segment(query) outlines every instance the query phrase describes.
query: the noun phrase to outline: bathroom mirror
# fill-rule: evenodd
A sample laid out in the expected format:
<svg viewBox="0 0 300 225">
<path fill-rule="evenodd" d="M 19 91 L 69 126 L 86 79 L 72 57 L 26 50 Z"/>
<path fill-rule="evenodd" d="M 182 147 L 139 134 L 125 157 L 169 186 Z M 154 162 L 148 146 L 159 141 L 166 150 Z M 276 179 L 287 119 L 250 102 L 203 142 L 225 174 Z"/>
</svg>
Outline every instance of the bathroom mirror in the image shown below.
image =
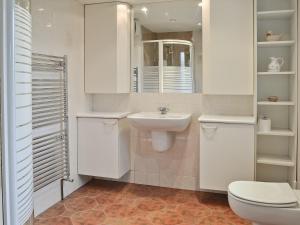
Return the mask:
<svg viewBox="0 0 300 225">
<path fill-rule="evenodd" d="M 165 1 L 134 5 L 133 10 L 134 19 L 133 34 L 132 61 L 132 67 L 133 67 L 131 80 L 132 92 L 141 93 L 193 93 L 200 92 L 201 88 L 202 68 L 202 2 L 199 0 L 175 0 L 171 1 Z"/>
</svg>

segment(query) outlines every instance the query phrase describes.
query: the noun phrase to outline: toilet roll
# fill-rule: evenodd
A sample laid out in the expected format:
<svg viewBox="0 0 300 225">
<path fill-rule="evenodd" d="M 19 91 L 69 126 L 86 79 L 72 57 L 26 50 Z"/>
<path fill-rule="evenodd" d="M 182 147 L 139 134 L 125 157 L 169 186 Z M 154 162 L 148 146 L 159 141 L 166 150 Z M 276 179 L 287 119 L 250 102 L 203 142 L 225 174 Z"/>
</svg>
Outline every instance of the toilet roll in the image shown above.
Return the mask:
<svg viewBox="0 0 300 225">
<path fill-rule="evenodd" d="M 262 132 L 266 132 L 271 131 L 271 119 L 267 117 L 263 117 L 259 119 L 259 131 Z"/>
</svg>

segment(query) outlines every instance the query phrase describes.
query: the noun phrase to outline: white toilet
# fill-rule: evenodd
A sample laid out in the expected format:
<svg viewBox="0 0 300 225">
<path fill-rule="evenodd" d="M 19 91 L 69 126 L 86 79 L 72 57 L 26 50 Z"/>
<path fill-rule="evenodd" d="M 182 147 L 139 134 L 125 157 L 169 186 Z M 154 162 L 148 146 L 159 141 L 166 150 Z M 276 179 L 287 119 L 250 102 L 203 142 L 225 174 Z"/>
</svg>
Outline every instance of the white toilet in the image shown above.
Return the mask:
<svg viewBox="0 0 300 225">
<path fill-rule="evenodd" d="M 228 192 L 229 203 L 231 208 L 236 214 L 242 218 L 252 221 L 254 225 L 300 225 L 300 190 L 293 190 L 288 183 L 271 183 L 248 181 L 237 181 L 239 182 L 234 182 L 229 185 Z"/>
</svg>

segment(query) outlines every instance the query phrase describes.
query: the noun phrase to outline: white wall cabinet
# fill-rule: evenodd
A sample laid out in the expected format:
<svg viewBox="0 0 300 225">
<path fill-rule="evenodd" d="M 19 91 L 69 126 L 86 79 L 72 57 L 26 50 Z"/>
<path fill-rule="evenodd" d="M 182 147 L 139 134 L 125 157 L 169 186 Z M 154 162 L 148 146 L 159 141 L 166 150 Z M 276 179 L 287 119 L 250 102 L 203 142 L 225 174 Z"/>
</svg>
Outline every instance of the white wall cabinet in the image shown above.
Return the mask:
<svg viewBox="0 0 300 225">
<path fill-rule="evenodd" d="M 203 0 L 203 93 L 215 95 L 253 95 L 254 91 L 254 49 L 254 0 Z"/>
<path fill-rule="evenodd" d="M 130 93 L 130 55 L 131 15 L 130 8 L 127 4 L 121 3 L 104 3 L 102 4 L 93 4 L 85 6 L 85 92 L 90 94 L 113 93 Z"/>
<path fill-rule="evenodd" d="M 221 191 L 226 191 L 229 184 L 234 181 L 243 180 L 254 180 L 255 170 L 254 172 L 255 164 L 255 150 L 254 143 L 255 143 L 254 136 L 255 138 L 254 124 L 239 124 L 239 121 L 235 121 L 231 124 L 222 122 L 218 123 L 204 122 L 200 120 L 200 143 L 200 190 Z"/>
<path fill-rule="evenodd" d="M 126 119 L 112 119 L 90 118 L 78 118 L 78 172 L 80 175 L 84 175 L 107 178 L 118 179 L 120 178 L 130 170 L 130 152 L 129 148 L 130 136 L 130 130 Z"/>
</svg>

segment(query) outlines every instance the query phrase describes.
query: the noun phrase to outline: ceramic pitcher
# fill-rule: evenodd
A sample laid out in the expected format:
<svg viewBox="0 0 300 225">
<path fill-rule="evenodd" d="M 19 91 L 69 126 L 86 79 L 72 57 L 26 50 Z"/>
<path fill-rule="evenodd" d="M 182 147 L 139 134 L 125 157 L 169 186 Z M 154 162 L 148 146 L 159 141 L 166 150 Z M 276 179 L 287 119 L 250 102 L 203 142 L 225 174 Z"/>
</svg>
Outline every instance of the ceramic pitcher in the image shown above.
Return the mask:
<svg viewBox="0 0 300 225">
<path fill-rule="evenodd" d="M 272 72 L 280 72 L 283 65 L 284 65 L 284 61 L 283 57 L 270 57 L 271 62 L 270 63 L 268 67 L 269 70 L 267 71 Z"/>
</svg>

